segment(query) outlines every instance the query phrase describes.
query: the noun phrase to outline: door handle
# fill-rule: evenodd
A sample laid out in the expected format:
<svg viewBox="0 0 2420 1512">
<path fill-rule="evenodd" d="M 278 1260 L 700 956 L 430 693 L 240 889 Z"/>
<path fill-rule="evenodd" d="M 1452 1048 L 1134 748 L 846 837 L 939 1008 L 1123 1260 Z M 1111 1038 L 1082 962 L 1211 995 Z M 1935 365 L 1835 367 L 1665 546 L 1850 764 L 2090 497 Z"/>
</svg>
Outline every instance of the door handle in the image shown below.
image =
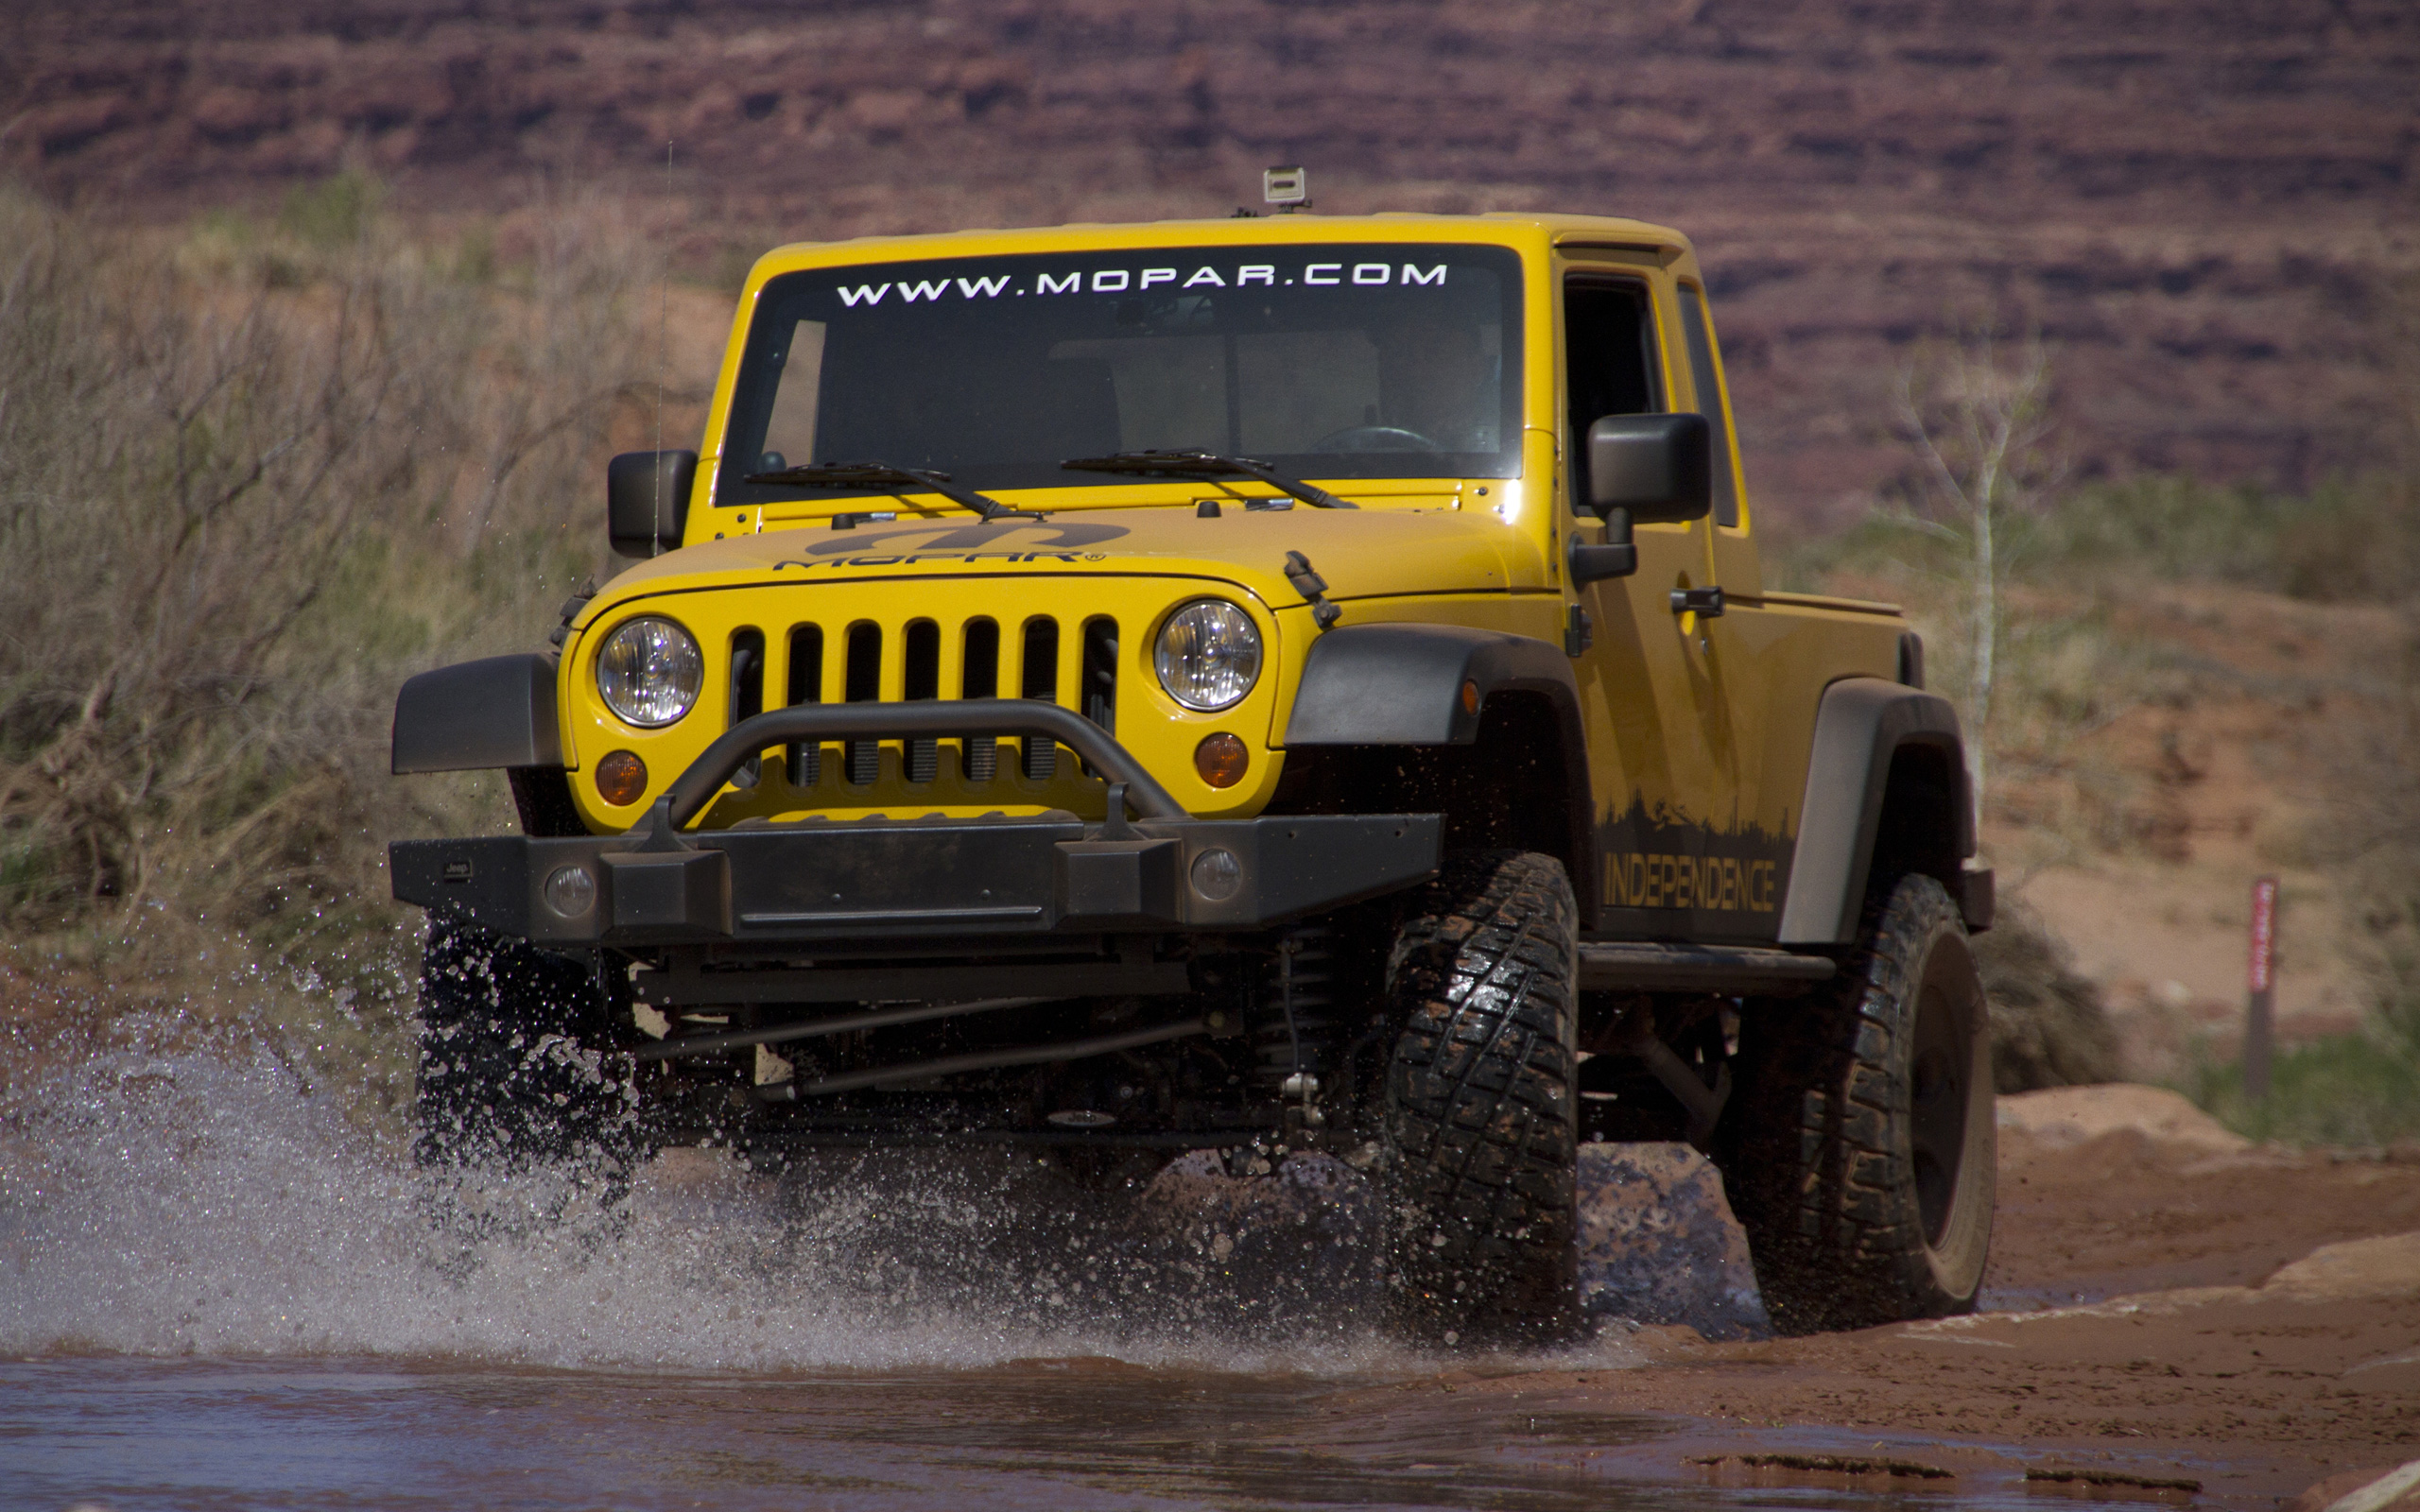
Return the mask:
<svg viewBox="0 0 2420 1512">
<path fill-rule="evenodd" d="M 1704 588 L 1676 589 L 1669 593 L 1669 608 L 1674 614 L 1696 613 L 1702 620 L 1721 617 L 1725 611 L 1724 591 L 1719 585 Z"/>
</svg>

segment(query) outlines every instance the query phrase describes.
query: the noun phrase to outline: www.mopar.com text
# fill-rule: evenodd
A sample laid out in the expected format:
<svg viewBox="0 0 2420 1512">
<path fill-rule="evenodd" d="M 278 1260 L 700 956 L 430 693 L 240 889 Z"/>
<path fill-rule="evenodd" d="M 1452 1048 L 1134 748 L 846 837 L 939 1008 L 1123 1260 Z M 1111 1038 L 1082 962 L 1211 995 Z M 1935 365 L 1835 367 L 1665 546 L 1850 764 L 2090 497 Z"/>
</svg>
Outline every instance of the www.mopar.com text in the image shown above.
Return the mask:
<svg viewBox="0 0 2420 1512">
<path fill-rule="evenodd" d="M 1164 287 L 1181 290 L 1252 286 L 1444 286 L 1448 265 L 1438 264 L 1423 268 L 1414 264 L 1317 262 L 1282 272 L 1276 265 L 1244 264 L 1225 271 L 1204 265 L 1184 275 L 1177 266 L 1104 269 L 1037 274 L 1030 288 L 1011 276 L 960 277 L 839 286 L 838 291 L 846 308 L 878 304 L 894 290 L 902 302 L 937 301 L 953 290 L 965 300 L 1079 293 L 1114 293 Z"/>
</svg>

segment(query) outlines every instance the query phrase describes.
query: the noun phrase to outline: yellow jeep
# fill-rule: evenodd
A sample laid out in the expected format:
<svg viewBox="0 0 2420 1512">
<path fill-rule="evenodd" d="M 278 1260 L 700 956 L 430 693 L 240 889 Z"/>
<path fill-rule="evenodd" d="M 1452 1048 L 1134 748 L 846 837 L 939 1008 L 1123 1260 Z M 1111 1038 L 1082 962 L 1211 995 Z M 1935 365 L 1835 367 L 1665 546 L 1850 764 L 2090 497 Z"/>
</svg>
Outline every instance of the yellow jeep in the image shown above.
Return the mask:
<svg viewBox="0 0 2420 1512">
<path fill-rule="evenodd" d="M 1966 939 L 1992 912 L 1953 710 L 1923 688 L 1922 646 L 1892 607 L 1766 589 L 1702 276 L 1687 239 L 1652 224 L 1582 215 L 1281 215 L 794 245 L 765 256 L 743 289 L 700 449 L 617 456 L 607 479 L 613 544 L 636 564 L 564 607 L 554 651 L 456 665 L 412 679 L 395 712 L 393 770 L 507 769 L 524 834 L 396 844 L 394 893 L 430 911 L 419 1113 L 424 1160 L 540 1159 L 715 1140 L 769 1159 L 819 1144 L 1004 1143 L 1049 1149 L 1076 1172 L 1133 1178 L 1186 1149 L 1224 1150 L 1240 1166 L 1319 1147 L 1371 1172 L 1389 1196 L 1389 1280 L 1404 1324 L 1431 1337 L 1557 1332 L 1576 1320 L 1574 1167 L 1582 1141 L 1689 1139 L 1720 1162 L 1775 1323 L 1798 1332 L 1970 1308 L 1989 1239 L 1995 1161 L 1985 1008 Z"/>
</svg>

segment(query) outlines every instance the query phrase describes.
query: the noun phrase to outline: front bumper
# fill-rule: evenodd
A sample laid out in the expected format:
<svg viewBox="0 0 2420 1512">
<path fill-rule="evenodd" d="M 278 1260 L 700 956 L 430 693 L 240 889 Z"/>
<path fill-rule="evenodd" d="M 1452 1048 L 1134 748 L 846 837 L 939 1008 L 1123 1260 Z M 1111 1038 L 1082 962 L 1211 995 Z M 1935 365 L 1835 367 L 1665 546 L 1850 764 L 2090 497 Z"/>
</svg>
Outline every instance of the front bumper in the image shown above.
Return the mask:
<svg viewBox="0 0 2420 1512">
<path fill-rule="evenodd" d="M 671 784 L 642 825 L 622 835 L 406 841 L 390 847 L 390 875 L 396 898 L 540 943 L 629 945 L 861 943 L 1079 934 L 1250 930 L 1394 890 L 1435 874 L 1442 842 L 1442 815 L 1326 816 L 1210 821 L 1190 816 L 1107 731 L 1065 709 L 1028 699 L 795 706 L 752 716 L 718 738 Z M 1107 821 L 1089 825 L 1063 810 L 1027 818 L 807 821 L 688 833 L 681 830 L 756 752 L 790 739 L 979 733 L 1043 736 L 1072 747 L 1111 783 Z M 1232 866 L 1202 867 L 1213 851 L 1226 851 Z"/>
<path fill-rule="evenodd" d="M 1079 933 L 1251 930 L 1408 886 L 1436 872 L 1443 823 L 1440 815 L 1278 816 L 1243 820 L 1146 820 L 1114 828 L 1062 814 L 1022 819 L 819 822 L 681 834 L 682 849 L 640 850 L 637 834 L 563 838 L 493 837 L 396 842 L 389 850 L 394 897 L 539 943 L 627 945 L 862 942 Z M 1195 885 L 1196 861 L 1215 849 L 1234 855 L 1240 874 L 1230 896 L 1208 897 Z M 588 883 L 547 886 L 566 868 L 585 870 Z"/>
</svg>

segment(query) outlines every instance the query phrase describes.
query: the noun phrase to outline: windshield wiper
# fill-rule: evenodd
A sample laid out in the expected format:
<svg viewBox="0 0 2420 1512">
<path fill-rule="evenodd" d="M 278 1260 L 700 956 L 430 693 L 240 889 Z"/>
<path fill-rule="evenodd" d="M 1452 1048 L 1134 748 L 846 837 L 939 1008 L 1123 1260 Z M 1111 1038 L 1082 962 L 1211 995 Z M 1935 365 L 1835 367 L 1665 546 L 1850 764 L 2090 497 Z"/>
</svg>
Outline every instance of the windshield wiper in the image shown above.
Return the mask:
<svg viewBox="0 0 2420 1512">
<path fill-rule="evenodd" d="M 1020 518 L 1043 521 L 1046 516 L 1034 511 L 1015 508 L 977 491 L 953 485 L 950 473 L 929 470 L 902 469 L 876 462 L 805 464 L 772 472 L 746 475 L 742 481 L 751 484 L 825 489 L 879 490 L 904 495 L 908 492 L 932 492 L 970 509 L 986 521 Z"/>
<path fill-rule="evenodd" d="M 1280 474 L 1264 462 L 1198 451 L 1149 450 L 1119 452 L 1106 456 L 1063 460 L 1062 469 L 1167 477 L 1251 477 L 1315 507 L 1355 509 L 1358 507 L 1318 487 Z"/>
</svg>

